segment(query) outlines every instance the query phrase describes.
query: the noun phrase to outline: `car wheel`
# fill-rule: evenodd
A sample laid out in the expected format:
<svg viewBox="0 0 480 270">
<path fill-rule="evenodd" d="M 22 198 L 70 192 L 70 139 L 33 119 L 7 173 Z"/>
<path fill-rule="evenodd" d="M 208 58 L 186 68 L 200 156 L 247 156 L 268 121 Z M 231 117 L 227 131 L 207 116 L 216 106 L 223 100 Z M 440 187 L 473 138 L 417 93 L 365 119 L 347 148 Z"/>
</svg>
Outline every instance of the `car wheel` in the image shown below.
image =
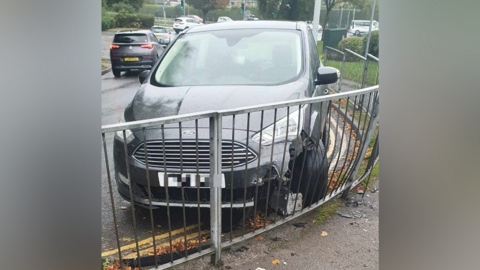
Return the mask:
<svg viewBox="0 0 480 270">
<path fill-rule="evenodd" d="M 355 33 L 355 36 L 359 36 L 360 34 L 359 30 L 358 29 Z"/>
<path fill-rule="evenodd" d="M 329 167 L 327 158 L 324 159 L 325 153 L 325 148 L 322 142 L 320 142 L 318 147 L 316 147 L 312 144 L 306 149 L 303 151 L 308 151 L 300 154 L 295 162 L 295 166 L 293 170 L 293 174 L 291 192 L 295 193 L 299 190 L 303 197 L 304 202 L 303 207 L 309 207 L 311 200 L 313 204 L 320 198 L 320 199 L 324 197 L 328 180 L 328 169 Z M 305 155 L 305 164 L 303 161 Z M 302 174 L 302 165 L 304 166 Z M 299 184 L 300 184 L 300 189 L 298 189 Z M 313 195 L 313 202 L 312 200 Z"/>
<path fill-rule="evenodd" d="M 112 72 L 115 78 L 116 77 L 120 77 L 121 75 L 121 70 L 116 69 L 112 68 Z"/>
<path fill-rule="evenodd" d="M 180 31 L 176 29 L 174 30 L 177 35 Z"/>
</svg>

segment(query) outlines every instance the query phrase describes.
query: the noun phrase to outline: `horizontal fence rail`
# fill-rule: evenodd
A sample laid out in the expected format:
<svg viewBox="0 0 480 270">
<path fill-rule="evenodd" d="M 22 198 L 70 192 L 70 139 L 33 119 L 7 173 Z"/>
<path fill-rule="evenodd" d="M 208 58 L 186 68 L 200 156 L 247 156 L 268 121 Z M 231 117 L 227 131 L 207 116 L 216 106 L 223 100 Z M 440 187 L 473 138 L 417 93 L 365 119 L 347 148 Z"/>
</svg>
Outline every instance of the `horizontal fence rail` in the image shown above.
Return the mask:
<svg viewBox="0 0 480 270">
<path fill-rule="evenodd" d="M 346 196 L 351 188 L 363 181 L 369 182 L 371 173 L 378 160 L 379 85 L 360 89 L 307 98 L 219 111 L 212 111 L 108 125 L 101 128 L 105 169 L 108 186 L 112 240 L 101 256 L 121 267 L 153 267 L 157 269 L 166 269 L 203 256 L 211 255 L 212 263 L 218 263 L 221 257 L 221 250 L 279 226 L 315 209 L 339 195 Z M 328 48 L 341 56 L 343 63 L 347 54 Z M 118 207 L 126 200 L 130 207 Z"/>
</svg>

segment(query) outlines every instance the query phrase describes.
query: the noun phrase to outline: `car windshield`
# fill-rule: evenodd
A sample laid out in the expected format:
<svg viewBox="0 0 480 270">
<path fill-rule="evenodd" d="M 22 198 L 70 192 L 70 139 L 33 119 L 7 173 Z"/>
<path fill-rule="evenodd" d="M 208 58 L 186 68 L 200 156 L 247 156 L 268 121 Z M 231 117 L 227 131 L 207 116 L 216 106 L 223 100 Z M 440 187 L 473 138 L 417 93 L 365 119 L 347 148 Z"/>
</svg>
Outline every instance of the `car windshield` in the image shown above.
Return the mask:
<svg viewBox="0 0 480 270">
<path fill-rule="evenodd" d="M 147 37 L 145 34 L 116 34 L 114 38 L 114 43 L 141 43 L 148 42 Z"/>
<path fill-rule="evenodd" d="M 299 76 L 302 69 L 302 61 L 301 36 L 299 31 L 290 30 L 242 29 L 240 30 L 227 30 L 193 33 L 180 36 L 169 50 L 156 70 L 154 78 L 159 85 L 166 86 L 219 85 L 272 85 L 285 83 L 293 80 Z"/>
<path fill-rule="evenodd" d="M 154 28 L 151 30 L 155 33 L 167 33 L 167 30 L 164 28 Z"/>
</svg>

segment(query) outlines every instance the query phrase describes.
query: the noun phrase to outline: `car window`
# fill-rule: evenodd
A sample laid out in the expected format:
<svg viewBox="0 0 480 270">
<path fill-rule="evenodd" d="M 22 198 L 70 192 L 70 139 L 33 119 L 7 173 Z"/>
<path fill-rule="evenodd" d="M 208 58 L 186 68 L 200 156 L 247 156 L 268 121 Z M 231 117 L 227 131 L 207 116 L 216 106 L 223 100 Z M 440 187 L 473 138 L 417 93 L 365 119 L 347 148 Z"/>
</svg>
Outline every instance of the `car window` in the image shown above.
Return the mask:
<svg viewBox="0 0 480 270">
<path fill-rule="evenodd" d="M 293 80 L 299 76 L 302 70 L 303 61 L 301 35 L 299 31 L 291 30 L 240 29 L 236 30 L 214 31 L 189 34 L 179 37 L 163 59 L 155 72 L 155 80 L 159 85 L 168 86 L 203 85 L 272 85 L 285 83 Z"/>
<path fill-rule="evenodd" d="M 139 43 L 148 42 L 147 37 L 145 34 L 116 34 L 113 42 L 118 43 Z"/>
<path fill-rule="evenodd" d="M 163 28 L 154 28 L 151 30 L 155 33 L 167 33 L 167 29 Z"/>
<path fill-rule="evenodd" d="M 175 19 L 175 22 L 183 22 L 183 20 L 181 19 Z"/>
</svg>

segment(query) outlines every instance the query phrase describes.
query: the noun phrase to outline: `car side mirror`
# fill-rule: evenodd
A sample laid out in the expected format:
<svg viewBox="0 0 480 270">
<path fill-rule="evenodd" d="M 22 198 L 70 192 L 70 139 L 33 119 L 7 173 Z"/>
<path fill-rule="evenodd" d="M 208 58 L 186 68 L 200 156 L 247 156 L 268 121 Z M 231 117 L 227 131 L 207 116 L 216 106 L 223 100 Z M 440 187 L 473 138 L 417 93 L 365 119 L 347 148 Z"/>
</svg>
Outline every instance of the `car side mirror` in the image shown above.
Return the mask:
<svg viewBox="0 0 480 270">
<path fill-rule="evenodd" d="M 138 75 L 140 84 L 144 84 L 143 83 L 148 76 L 148 75 L 150 71 L 149 70 L 145 70 L 143 71 Z"/>
<path fill-rule="evenodd" d="M 339 75 L 339 71 L 335 68 L 323 66 L 318 69 L 317 74 L 317 79 L 315 83 L 317 85 L 324 85 L 331 84 L 337 82 Z"/>
</svg>

